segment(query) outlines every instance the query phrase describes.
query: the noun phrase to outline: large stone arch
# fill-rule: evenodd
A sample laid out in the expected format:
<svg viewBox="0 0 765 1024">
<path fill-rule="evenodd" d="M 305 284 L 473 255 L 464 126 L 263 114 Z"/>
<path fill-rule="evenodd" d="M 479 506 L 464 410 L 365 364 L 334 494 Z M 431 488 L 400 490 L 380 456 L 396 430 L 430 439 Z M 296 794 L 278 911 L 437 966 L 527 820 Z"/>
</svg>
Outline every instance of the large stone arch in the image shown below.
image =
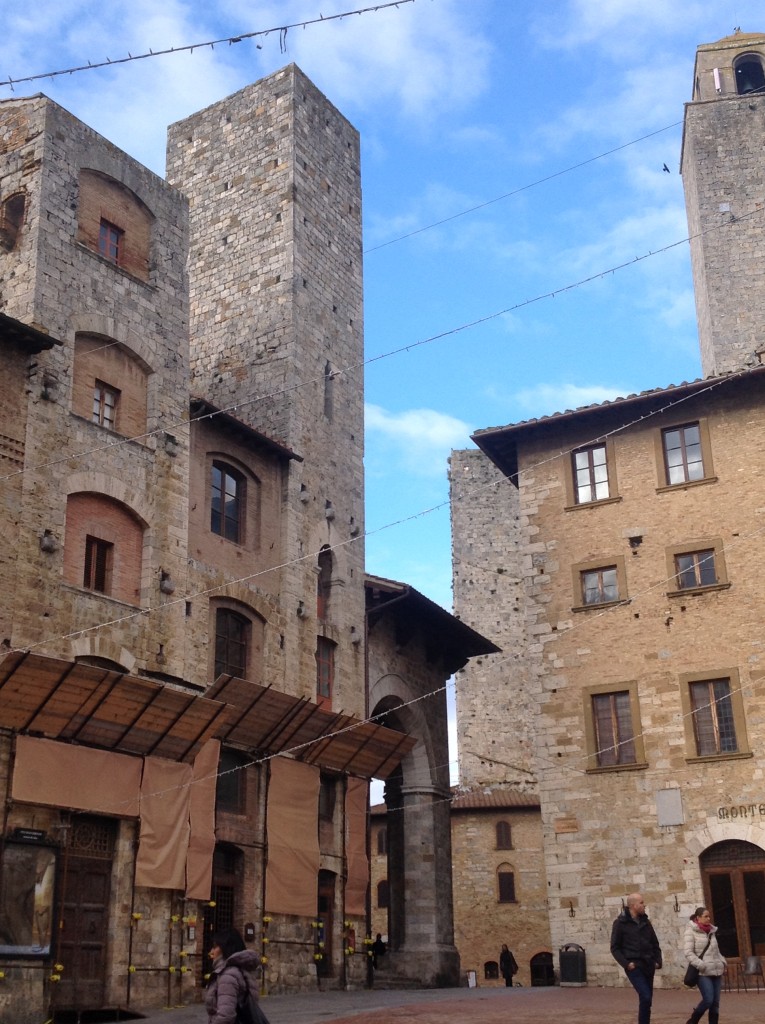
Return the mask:
<svg viewBox="0 0 765 1024">
<path fill-rule="evenodd" d="M 370 681 L 370 711 L 383 725 L 416 738 L 417 742 L 385 784 L 388 836 L 389 921 L 387 970 L 392 974 L 391 983 L 413 979 L 424 985 L 443 986 L 456 984 L 459 977 L 459 959 L 454 943 L 451 876 L 450 799 L 446 734 L 446 699 L 428 698 L 428 713 L 423 702 L 411 703 L 421 696 L 400 673 L 386 673 Z"/>
</svg>

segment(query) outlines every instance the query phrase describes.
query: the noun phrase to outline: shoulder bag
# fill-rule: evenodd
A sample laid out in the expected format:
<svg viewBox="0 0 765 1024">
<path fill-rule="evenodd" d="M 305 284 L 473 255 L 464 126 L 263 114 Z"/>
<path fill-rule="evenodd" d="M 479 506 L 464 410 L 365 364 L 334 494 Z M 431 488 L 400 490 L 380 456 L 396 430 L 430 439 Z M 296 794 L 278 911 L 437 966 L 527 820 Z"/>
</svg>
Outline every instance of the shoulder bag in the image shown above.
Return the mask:
<svg viewBox="0 0 765 1024">
<path fill-rule="evenodd" d="M 684 986 L 691 988 L 696 987 L 697 985 L 700 973 L 699 969 L 694 965 L 689 963 L 683 981 Z M 711 942 L 712 933 L 710 933 L 706 944 L 699 958 L 702 960 Z"/>
</svg>

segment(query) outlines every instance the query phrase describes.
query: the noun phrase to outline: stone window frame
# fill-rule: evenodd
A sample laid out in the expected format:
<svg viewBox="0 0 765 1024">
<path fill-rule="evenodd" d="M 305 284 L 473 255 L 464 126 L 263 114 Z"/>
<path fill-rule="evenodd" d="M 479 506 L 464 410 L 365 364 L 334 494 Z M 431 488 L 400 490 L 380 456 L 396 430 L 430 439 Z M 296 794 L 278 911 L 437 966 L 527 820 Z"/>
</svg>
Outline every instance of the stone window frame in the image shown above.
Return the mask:
<svg viewBox="0 0 765 1024">
<path fill-rule="evenodd" d="M 713 471 L 712 449 L 708 421 L 704 416 L 657 428 L 654 434 L 654 444 L 658 484 L 656 493 L 675 491 L 717 482 L 718 478 Z M 688 479 L 674 483 L 669 483 L 669 474 L 665 454 L 664 438 L 668 432 L 687 428 L 692 426 L 698 426 L 702 460 L 703 476 L 698 479 L 692 480 Z"/>
<path fill-rule="evenodd" d="M 743 699 L 739 669 L 735 666 L 705 671 L 680 674 L 679 681 L 686 747 L 686 763 L 693 763 L 748 758 L 752 757 L 746 727 L 746 716 Z M 737 746 L 737 750 L 703 755 L 699 755 L 694 725 L 694 714 L 691 697 L 691 684 L 697 682 L 712 682 L 718 680 L 728 680 L 730 687 L 730 695 Z"/>
<path fill-rule="evenodd" d="M 618 481 L 614 440 L 606 437 L 605 441 L 597 440 L 571 450 L 564 474 L 565 482 L 565 511 L 601 506 L 609 503 L 620 502 L 622 499 L 618 489 Z M 609 490 L 609 495 L 603 498 L 580 502 L 577 498 L 576 473 L 575 459 L 577 454 L 605 446 L 606 454 L 606 466 Z"/>
<path fill-rule="evenodd" d="M 686 543 L 672 545 L 665 548 L 668 588 L 667 597 L 685 597 L 689 595 L 701 594 L 729 589 L 731 585 L 728 577 L 724 554 L 724 540 L 719 537 L 687 541 Z M 679 574 L 676 560 L 678 556 L 684 555 L 703 554 L 708 551 L 713 553 L 716 583 L 685 587 L 679 585 Z"/>
<path fill-rule="evenodd" d="M 627 680 L 588 686 L 582 691 L 585 742 L 587 755 L 586 772 L 591 773 L 608 773 L 618 771 L 642 770 L 648 767 L 646 758 L 641 720 L 638 686 L 637 680 Z M 632 734 L 631 738 L 635 749 L 635 761 L 610 765 L 602 765 L 598 763 L 599 750 L 597 741 L 592 698 L 599 695 L 624 693 L 628 693 L 631 718 Z"/>
<path fill-rule="evenodd" d="M 629 603 L 627 587 L 626 564 L 624 556 L 617 556 L 613 558 L 604 557 L 586 560 L 572 565 L 572 590 L 575 602 L 578 596 L 580 602 L 572 604 L 572 612 L 583 612 L 614 607 Z M 611 568 L 616 569 L 618 596 L 615 600 L 587 604 L 584 603 L 583 584 L 583 577 L 586 572 L 600 571 Z"/>
</svg>

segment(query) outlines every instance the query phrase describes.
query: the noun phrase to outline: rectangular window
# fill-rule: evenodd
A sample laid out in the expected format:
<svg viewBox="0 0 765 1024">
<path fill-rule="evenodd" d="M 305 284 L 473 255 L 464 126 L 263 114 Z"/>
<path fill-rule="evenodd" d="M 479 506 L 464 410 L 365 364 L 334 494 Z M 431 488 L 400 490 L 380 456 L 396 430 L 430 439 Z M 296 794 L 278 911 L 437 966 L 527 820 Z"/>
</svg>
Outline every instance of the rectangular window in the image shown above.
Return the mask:
<svg viewBox="0 0 765 1024">
<path fill-rule="evenodd" d="M 603 604 L 619 600 L 618 575 L 616 566 L 610 566 L 581 572 L 582 603 L 586 605 Z"/>
<path fill-rule="evenodd" d="M 592 714 L 597 763 L 599 767 L 632 764 L 637 763 L 637 757 L 631 707 L 630 692 L 626 690 L 617 692 L 596 694 L 592 695 Z"/>
<path fill-rule="evenodd" d="M 316 658 L 317 680 L 317 698 L 327 701 L 331 700 L 334 680 L 335 643 L 321 635 L 317 639 Z"/>
<path fill-rule="evenodd" d="M 95 537 L 87 535 L 86 540 L 83 586 L 87 589 L 106 594 L 111 593 L 113 553 L 114 544 Z"/>
<path fill-rule="evenodd" d="M 512 903 L 516 902 L 514 879 L 514 873 L 500 870 L 497 875 L 498 881 L 498 897 L 500 903 Z"/>
<path fill-rule="evenodd" d="M 111 429 L 116 429 L 116 415 L 120 391 L 96 379 L 93 396 L 93 403 L 92 422 Z"/>
<path fill-rule="evenodd" d="M 675 556 L 675 567 L 676 581 L 678 589 L 688 589 L 714 585 L 718 583 L 715 561 L 715 549 L 706 549 L 699 551 L 682 553 Z"/>
<path fill-rule="evenodd" d="M 122 241 L 124 233 L 121 229 L 103 218 L 100 222 L 99 233 L 99 253 L 105 258 L 116 265 L 119 265 L 120 261 L 122 246 Z"/>
<path fill-rule="evenodd" d="M 236 543 L 242 543 L 245 502 L 245 481 L 243 476 L 231 467 L 222 462 L 214 462 L 212 466 L 211 491 L 211 531 L 216 534 Z"/>
<path fill-rule="evenodd" d="M 738 748 L 730 683 L 730 679 L 718 679 L 690 683 L 690 696 L 697 756 L 702 757 L 738 752 Z"/>
<path fill-rule="evenodd" d="M 605 444 L 585 448 L 572 454 L 572 458 L 574 478 L 574 495 L 576 504 L 586 503 L 606 499 L 610 497 L 607 449 Z"/>
<path fill-rule="evenodd" d="M 661 431 L 667 484 L 672 485 L 704 479 L 705 475 L 700 424 L 694 423 Z"/>
</svg>

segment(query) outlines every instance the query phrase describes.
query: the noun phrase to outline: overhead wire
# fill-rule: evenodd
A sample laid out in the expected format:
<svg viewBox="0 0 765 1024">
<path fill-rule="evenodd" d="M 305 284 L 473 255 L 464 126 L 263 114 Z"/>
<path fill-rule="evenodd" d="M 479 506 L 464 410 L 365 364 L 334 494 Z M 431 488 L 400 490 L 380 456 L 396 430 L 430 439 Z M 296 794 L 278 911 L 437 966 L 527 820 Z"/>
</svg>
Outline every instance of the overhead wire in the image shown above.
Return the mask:
<svg viewBox="0 0 765 1024">
<path fill-rule="evenodd" d="M 392 245 L 486 208 L 490 206 L 575 171 L 681 125 L 683 121 L 677 121 L 613 148 L 525 184 L 500 195 L 472 206 L 436 221 L 427 224 L 365 249 L 364 256 Z"/>
<path fill-rule="evenodd" d="M 0 87 L 13 87 L 17 85 L 47 79 L 52 79 L 81 72 L 111 67 L 156 57 L 186 52 L 193 53 L 195 49 L 213 48 L 217 45 L 226 44 L 233 45 L 243 41 L 279 33 L 280 49 L 284 53 L 287 34 L 289 30 L 337 21 L 356 15 L 369 14 L 415 2 L 415 0 L 391 0 L 391 2 L 380 3 L 364 8 L 355 9 L 332 15 L 320 15 L 314 18 L 264 29 L 240 33 L 225 37 L 159 50 L 150 49 L 146 52 L 113 59 L 107 58 L 100 61 L 89 61 L 85 64 L 64 69 L 0 80 Z"/>
</svg>

